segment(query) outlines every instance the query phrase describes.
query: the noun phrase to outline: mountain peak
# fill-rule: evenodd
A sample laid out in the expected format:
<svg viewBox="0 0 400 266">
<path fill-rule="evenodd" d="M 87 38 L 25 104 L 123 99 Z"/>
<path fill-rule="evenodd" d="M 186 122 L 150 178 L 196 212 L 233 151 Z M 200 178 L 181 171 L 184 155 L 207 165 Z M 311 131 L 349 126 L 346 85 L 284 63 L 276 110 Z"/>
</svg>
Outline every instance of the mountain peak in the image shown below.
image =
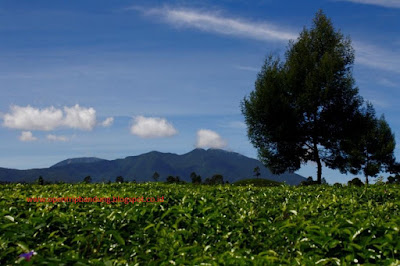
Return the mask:
<svg viewBox="0 0 400 266">
<path fill-rule="evenodd" d="M 57 163 L 51 166 L 50 168 L 60 167 L 69 165 L 73 164 L 92 163 L 101 161 L 105 161 L 105 159 L 103 159 L 95 157 L 82 157 L 78 158 L 70 158 Z"/>
</svg>

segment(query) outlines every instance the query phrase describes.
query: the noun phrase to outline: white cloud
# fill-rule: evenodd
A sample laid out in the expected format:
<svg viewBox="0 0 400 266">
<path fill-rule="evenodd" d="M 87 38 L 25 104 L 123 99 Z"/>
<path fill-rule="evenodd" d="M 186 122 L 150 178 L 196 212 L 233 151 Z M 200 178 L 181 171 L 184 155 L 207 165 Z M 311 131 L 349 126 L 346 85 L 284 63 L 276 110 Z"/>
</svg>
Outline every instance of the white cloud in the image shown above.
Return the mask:
<svg viewBox="0 0 400 266">
<path fill-rule="evenodd" d="M 398 0 L 341 0 L 344 1 L 358 3 L 363 4 L 374 5 L 379 6 L 396 8 L 400 8 L 400 1 Z"/>
<path fill-rule="evenodd" d="M 196 147 L 199 148 L 219 148 L 217 149 L 223 148 L 227 146 L 227 142 L 217 133 L 211 130 L 203 129 L 197 131 L 197 140 Z"/>
<path fill-rule="evenodd" d="M 178 133 L 176 129 L 165 119 L 154 117 L 150 117 L 138 116 L 134 118 L 133 124 L 131 127 L 131 134 L 144 138 L 151 138 L 170 137 Z"/>
<path fill-rule="evenodd" d="M 25 142 L 30 141 L 36 141 L 37 139 L 37 138 L 33 136 L 32 132 L 28 131 L 23 131 L 19 137 L 20 140 Z"/>
<path fill-rule="evenodd" d="M 106 127 L 108 127 L 112 125 L 114 121 L 114 118 L 113 117 L 109 117 L 107 118 L 103 121 L 101 122 L 101 126 Z"/>
<path fill-rule="evenodd" d="M 47 134 L 47 139 L 53 141 L 60 141 L 64 142 L 68 141 L 68 138 L 64 136 L 59 136 L 51 134 L 49 134 L 48 136 Z"/>
<path fill-rule="evenodd" d="M 96 111 L 92 108 L 88 108 L 80 107 L 77 103 L 75 106 L 71 107 L 64 107 L 65 114 L 66 114 L 64 121 L 64 125 L 68 127 L 73 128 L 84 130 L 92 130 L 96 124 Z"/>
<path fill-rule="evenodd" d="M 78 105 L 70 107 L 64 107 L 64 113 L 61 109 L 57 109 L 53 106 L 41 109 L 28 106 L 24 107 L 22 106 L 12 105 L 9 113 L 4 114 L 3 119 L 3 126 L 14 129 L 27 130 L 31 130 L 50 131 L 60 127 L 64 127 L 85 130 L 92 130 L 96 123 L 96 111 L 92 108 L 85 108 Z"/>
<path fill-rule="evenodd" d="M 47 131 L 55 129 L 57 127 L 61 126 L 62 122 L 63 114 L 61 110 L 51 107 L 40 109 L 35 108 L 28 105 L 29 106 L 24 107 L 18 106 L 11 106 L 11 113 L 6 113 L 3 117 L 3 125 L 9 128 L 25 130 L 40 130 Z"/>
<path fill-rule="evenodd" d="M 194 10 L 195 9 L 169 8 L 170 7 L 146 9 L 139 7 L 132 7 L 131 9 L 140 11 L 144 14 L 160 18 L 166 22 L 175 26 L 192 27 L 200 30 L 222 34 L 249 38 L 266 41 L 286 41 L 297 38 L 298 34 L 293 33 L 268 23 L 262 22 L 251 22 L 236 18 L 227 17 L 215 12 Z"/>
<path fill-rule="evenodd" d="M 209 32 L 246 38 L 264 41 L 287 41 L 291 39 L 297 39 L 298 34 L 282 28 L 282 27 L 263 22 L 250 22 L 240 18 L 235 18 L 227 17 L 215 12 L 195 10 L 196 9 L 187 9 L 167 7 L 161 8 L 153 8 L 147 9 L 140 7 L 132 7 L 128 9 L 137 10 L 146 15 L 160 18 L 167 23 L 176 26 L 190 27 Z M 400 59 L 397 53 L 393 53 L 387 52 L 387 48 L 377 47 L 359 42 L 355 42 L 356 55 L 356 62 L 360 64 L 391 72 L 400 72 Z M 350 1 L 368 4 L 374 4 L 393 7 L 400 7 L 400 1 L 396 0 L 342 0 L 345 1 Z M 236 66 L 237 69 L 252 71 L 260 71 L 255 68 L 244 66 Z"/>
</svg>

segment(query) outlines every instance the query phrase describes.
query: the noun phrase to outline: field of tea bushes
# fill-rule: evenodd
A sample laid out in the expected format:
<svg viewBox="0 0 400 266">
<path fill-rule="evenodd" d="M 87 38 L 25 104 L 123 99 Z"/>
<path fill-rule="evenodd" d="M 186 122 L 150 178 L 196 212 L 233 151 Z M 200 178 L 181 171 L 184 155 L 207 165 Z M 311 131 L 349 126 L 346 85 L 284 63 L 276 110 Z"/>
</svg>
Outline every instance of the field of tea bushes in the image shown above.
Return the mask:
<svg viewBox="0 0 400 266">
<path fill-rule="evenodd" d="M 0 265 L 26 264 L 73 265 L 103 264 L 108 265 L 150 265 L 154 264 L 193 265 L 273 265 L 277 264 L 304 265 L 342 265 L 359 264 L 398 265 L 400 261 L 400 186 L 372 185 L 367 188 L 320 186 L 296 187 L 283 186 L 271 187 L 239 187 L 231 185 L 218 186 L 163 184 L 150 183 L 142 184 L 68 184 L 43 186 L 14 184 L 0 186 Z M 88 197 L 164 197 L 165 201 L 157 203 L 83 203 L 63 202 L 28 203 L 26 197 L 80 197 Z M 28 261 L 17 256 L 31 250 L 38 253 Z"/>
</svg>

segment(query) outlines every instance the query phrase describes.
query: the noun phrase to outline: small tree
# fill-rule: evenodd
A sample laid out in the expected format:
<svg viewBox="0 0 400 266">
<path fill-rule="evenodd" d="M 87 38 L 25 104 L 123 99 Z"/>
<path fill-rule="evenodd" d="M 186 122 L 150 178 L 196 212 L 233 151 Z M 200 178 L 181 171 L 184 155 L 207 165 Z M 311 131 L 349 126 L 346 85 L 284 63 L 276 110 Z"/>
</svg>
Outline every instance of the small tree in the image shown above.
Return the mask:
<svg viewBox="0 0 400 266">
<path fill-rule="evenodd" d="M 84 183 L 88 184 L 92 182 L 92 180 L 91 176 L 86 176 L 84 179 Z"/>
<path fill-rule="evenodd" d="M 155 182 L 157 182 L 160 176 L 158 172 L 154 172 L 153 176 L 151 177 L 153 178 Z"/>
<path fill-rule="evenodd" d="M 349 181 L 348 180 L 348 185 L 351 186 L 356 186 L 360 187 L 364 185 L 362 181 L 358 178 L 357 177 L 353 179 Z"/>
<path fill-rule="evenodd" d="M 254 168 L 253 173 L 254 171 L 254 176 L 257 178 L 259 178 L 260 174 L 261 176 L 260 169 L 258 166 Z"/>
<path fill-rule="evenodd" d="M 214 175 L 210 178 L 206 178 L 205 182 L 204 183 L 208 185 L 213 185 L 224 184 L 223 176 L 219 174 L 216 174 Z"/>
<path fill-rule="evenodd" d="M 201 176 L 196 174 L 195 172 L 192 172 L 190 176 L 193 184 L 201 184 L 202 180 L 201 181 Z"/>
<path fill-rule="evenodd" d="M 118 176 L 116 179 L 116 182 L 119 183 L 123 183 L 124 182 L 124 178 L 122 176 Z"/>
<path fill-rule="evenodd" d="M 179 176 L 177 176 L 175 177 L 170 175 L 170 176 L 167 177 L 167 183 L 183 183 L 185 182 L 181 181 Z"/>
<path fill-rule="evenodd" d="M 42 176 L 39 176 L 39 177 L 36 182 L 38 185 L 44 185 L 44 180 Z"/>
<path fill-rule="evenodd" d="M 356 140 L 351 142 L 347 147 L 351 147 L 350 154 L 350 160 L 353 168 L 352 171 L 356 175 L 361 169 L 365 176 L 365 184 L 368 185 L 369 181 L 368 177 L 375 177 L 383 170 L 389 172 L 393 171 L 395 163 L 394 155 L 395 143 L 395 137 L 383 115 L 378 120 L 375 115 L 375 111 L 372 105 L 368 102 L 363 118 L 363 134 Z"/>
</svg>

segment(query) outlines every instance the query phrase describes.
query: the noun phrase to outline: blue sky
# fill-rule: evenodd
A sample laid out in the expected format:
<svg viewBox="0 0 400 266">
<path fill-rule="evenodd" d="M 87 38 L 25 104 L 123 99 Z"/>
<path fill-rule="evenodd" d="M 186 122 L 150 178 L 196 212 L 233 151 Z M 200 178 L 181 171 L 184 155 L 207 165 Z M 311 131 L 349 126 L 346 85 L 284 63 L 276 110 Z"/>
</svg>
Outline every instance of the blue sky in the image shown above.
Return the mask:
<svg viewBox="0 0 400 266">
<path fill-rule="evenodd" d="M 153 150 L 183 154 L 197 147 L 215 147 L 235 151 L 256 159 L 257 152 L 248 141 L 239 102 L 254 89 L 254 82 L 266 56 L 271 53 L 282 55 L 286 49 L 288 40 L 296 38 L 304 26 L 309 27 L 316 12 L 321 8 L 332 20 L 335 27 L 351 37 L 356 53 L 354 76 L 361 95 L 373 103 L 379 115 L 384 114 L 400 144 L 399 91 L 400 79 L 400 1 L 392 0 L 247 1 L 102 1 L 11 1 L 1 0 L 0 5 L 0 33 L 2 37 L 0 44 L 0 139 L 0 167 L 24 169 L 46 167 L 66 158 L 88 156 L 114 159 L 143 153 Z M 353 177 L 340 175 L 338 171 L 324 169 L 323 176 L 330 182 L 345 182 Z M 305 176 L 316 176 L 316 166 L 310 162 L 297 172 Z M 400 150 L 396 147 L 395 156 L 400 159 Z"/>
</svg>

